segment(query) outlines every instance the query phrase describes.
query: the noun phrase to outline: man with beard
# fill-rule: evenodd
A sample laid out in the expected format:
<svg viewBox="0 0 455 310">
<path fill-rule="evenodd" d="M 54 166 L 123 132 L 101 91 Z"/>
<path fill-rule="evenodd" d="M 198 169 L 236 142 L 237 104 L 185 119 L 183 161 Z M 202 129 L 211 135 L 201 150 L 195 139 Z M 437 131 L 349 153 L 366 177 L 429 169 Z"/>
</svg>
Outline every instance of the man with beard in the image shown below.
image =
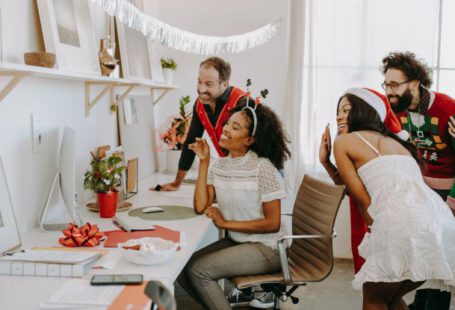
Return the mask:
<svg viewBox="0 0 455 310">
<path fill-rule="evenodd" d="M 179 162 L 179 168 L 174 181 L 166 184 L 156 186 L 153 190 L 174 191 L 178 190 L 184 179 L 187 172 L 191 167 L 195 157 L 195 153 L 187 147 L 188 145 L 194 143 L 196 138 L 201 138 L 205 130 L 210 138 L 207 142 L 215 149 L 211 152 L 221 157 L 226 155 L 225 151 L 219 147 L 218 143 L 224 123 L 228 118 L 231 110 L 236 106 L 239 99 L 246 94 L 238 88 L 229 85 L 231 70 L 230 64 L 226 61 L 218 57 L 211 57 L 200 63 L 197 87 L 197 91 L 199 96 L 193 108 L 193 115 L 187 137 L 183 147 Z"/>
<path fill-rule="evenodd" d="M 417 60 L 414 54 L 409 52 L 400 53 L 394 52 L 385 57 L 382 61 L 383 66 L 381 70 L 385 78 L 382 86 L 393 110 L 399 118 L 404 129 L 410 133 L 410 141 L 417 147 L 419 156 L 422 162 L 421 169 L 425 182 L 446 201 L 453 213 L 455 208 L 455 189 L 453 180 L 455 175 L 455 130 L 451 118 L 455 113 L 455 100 L 447 95 L 429 90 L 432 83 L 430 75 L 431 69 L 421 61 Z M 408 309 L 448 310 L 450 305 L 450 293 L 434 289 L 423 289 L 416 292 L 415 300 Z"/>
</svg>

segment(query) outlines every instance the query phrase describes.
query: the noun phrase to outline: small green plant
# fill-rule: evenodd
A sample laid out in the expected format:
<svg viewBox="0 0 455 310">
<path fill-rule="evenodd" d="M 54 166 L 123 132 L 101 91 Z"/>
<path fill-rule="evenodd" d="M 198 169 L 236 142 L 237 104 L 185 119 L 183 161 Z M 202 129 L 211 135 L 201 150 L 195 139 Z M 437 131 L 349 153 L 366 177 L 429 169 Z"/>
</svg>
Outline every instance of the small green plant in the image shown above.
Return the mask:
<svg viewBox="0 0 455 310">
<path fill-rule="evenodd" d="M 177 63 L 173 60 L 175 59 L 169 58 L 161 58 L 161 65 L 163 69 L 167 69 L 176 70 L 177 68 Z"/>
<path fill-rule="evenodd" d="M 121 158 L 113 155 L 113 156 L 103 158 L 96 154 L 92 151 L 90 153 L 92 157 L 91 164 L 90 162 L 91 170 L 86 170 L 84 177 L 84 188 L 93 190 L 96 193 L 104 193 L 112 191 L 117 191 L 116 187 L 121 184 L 121 173 L 126 167 L 122 165 L 118 165 L 122 162 Z"/>
</svg>

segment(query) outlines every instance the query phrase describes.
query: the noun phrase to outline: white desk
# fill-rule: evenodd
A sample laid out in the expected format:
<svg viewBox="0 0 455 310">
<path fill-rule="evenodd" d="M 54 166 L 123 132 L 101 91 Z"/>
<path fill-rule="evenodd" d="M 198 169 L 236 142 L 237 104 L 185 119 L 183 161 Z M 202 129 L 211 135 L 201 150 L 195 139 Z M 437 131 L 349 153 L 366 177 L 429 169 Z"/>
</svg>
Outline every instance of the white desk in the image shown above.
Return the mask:
<svg viewBox="0 0 455 310">
<path fill-rule="evenodd" d="M 133 265 L 122 258 L 113 270 L 92 269 L 83 278 L 90 279 L 93 274 L 111 274 L 142 273 L 146 280 L 159 280 L 172 289 L 173 284 L 179 274 L 210 228 L 214 226 L 210 219 L 203 215 L 188 219 L 175 221 L 149 221 L 153 223 L 184 232 L 187 240 L 187 246 L 180 249 L 169 262 L 159 265 L 145 266 Z M 1 276 L 0 277 L 0 309 L 16 309 L 21 310 L 38 309 L 40 303 L 46 301 L 68 278 L 37 277 L 21 276 Z M 136 208 L 151 205 L 168 205 L 172 204 L 192 207 L 194 185 L 182 185 L 181 191 L 171 193 L 153 192 L 147 189 L 157 184 L 167 182 L 173 177 L 158 174 L 154 174 L 141 181 L 138 194 L 128 200 Z M 22 235 L 23 248 L 29 248 L 35 246 L 60 246 L 57 239 L 64 235 L 60 232 L 42 232 L 37 228 Z M 113 224 L 111 219 L 100 219 L 98 213 L 89 212 L 85 207 L 81 205 L 81 214 L 83 221 L 98 224 L 101 230 L 119 229 Z M 104 249 L 119 251 L 119 250 L 100 247 Z"/>
</svg>

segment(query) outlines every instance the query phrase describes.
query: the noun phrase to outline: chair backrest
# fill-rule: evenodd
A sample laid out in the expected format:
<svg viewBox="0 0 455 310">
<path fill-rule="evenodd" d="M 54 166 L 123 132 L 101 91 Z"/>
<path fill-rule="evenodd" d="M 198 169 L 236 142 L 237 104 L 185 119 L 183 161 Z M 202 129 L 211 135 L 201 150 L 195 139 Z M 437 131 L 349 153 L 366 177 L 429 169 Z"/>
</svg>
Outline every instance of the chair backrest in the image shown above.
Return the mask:
<svg viewBox="0 0 455 310">
<path fill-rule="evenodd" d="M 329 275 L 333 267 L 333 249 L 331 236 L 333 231 L 335 220 L 339 207 L 344 196 L 344 186 L 336 185 L 324 182 L 306 174 L 297 194 L 292 217 L 292 223 L 293 235 L 320 235 L 329 236 L 325 238 L 294 239 L 289 251 L 289 267 L 293 283 L 297 284 L 312 281 L 320 281 Z"/>
</svg>

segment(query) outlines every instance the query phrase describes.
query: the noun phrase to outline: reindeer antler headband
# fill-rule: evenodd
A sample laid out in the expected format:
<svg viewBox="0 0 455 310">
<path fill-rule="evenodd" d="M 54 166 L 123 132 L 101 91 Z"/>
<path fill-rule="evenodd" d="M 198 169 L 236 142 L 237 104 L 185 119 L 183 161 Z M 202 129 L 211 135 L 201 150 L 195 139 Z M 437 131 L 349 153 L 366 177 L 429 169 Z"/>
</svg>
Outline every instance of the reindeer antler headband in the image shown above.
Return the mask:
<svg viewBox="0 0 455 310">
<path fill-rule="evenodd" d="M 257 126 L 257 122 L 256 109 L 258 105 L 262 103 L 260 99 L 260 97 L 256 97 L 254 102 L 254 106 L 252 108 L 249 104 L 250 100 L 250 92 L 249 88 L 252 84 L 251 79 L 247 79 L 246 87 L 247 89 L 246 95 L 247 97 L 246 105 L 245 106 L 242 110 L 249 110 L 251 113 L 253 117 L 253 127 L 252 134 L 250 135 L 254 136 L 256 132 Z M 269 90 L 265 89 L 260 92 L 262 97 L 265 99 L 268 94 L 268 91 Z"/>
</svg>

